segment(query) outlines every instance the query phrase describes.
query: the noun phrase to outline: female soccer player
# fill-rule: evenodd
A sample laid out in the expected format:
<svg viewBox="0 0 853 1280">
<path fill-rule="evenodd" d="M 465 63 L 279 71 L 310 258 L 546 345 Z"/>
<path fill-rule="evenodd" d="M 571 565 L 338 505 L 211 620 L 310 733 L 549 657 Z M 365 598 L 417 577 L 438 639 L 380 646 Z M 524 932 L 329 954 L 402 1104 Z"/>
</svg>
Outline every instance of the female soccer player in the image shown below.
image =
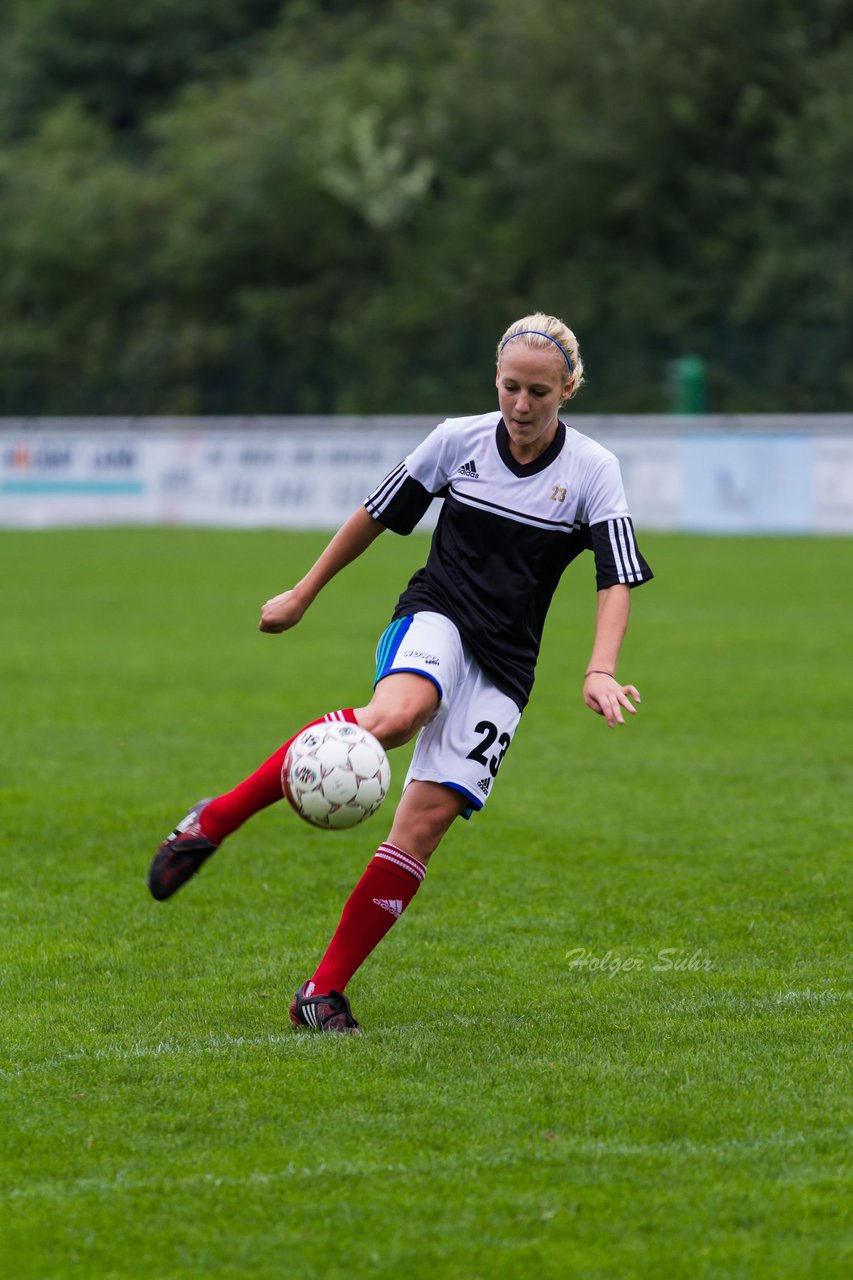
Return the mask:
<svg viewBox="0 0 853 1280">
<path fill-rule="evenodd" d="M 558 411 L 583 382 L 583 366 L 575 335 L 556 317 L 534 313 L 509 326 L 497 348 L 498 411 L 444 421 L 384 479 L 340 529 L 303 580 L 262 606 L 260 630 L 278 634 L 296 625 L 322 588 L 387 529 L 408 535 L 437 494 L 444 500 L 426 565 L 412 576 L 379 643 L 373 696 L 367 706 L 330 712 L 320 719 L 353 721 L 375 735 L 386 749 L 402 745 L 419 733 L 405 787 L 386 841 L 381 844 L 344 907 L 340 923 L 314 975 L 300 986 L 290 1007 L 291 1022 L 324 1031 L 358 1033 L 345 990 L 349 980 L 409 904 L 424 877 L 429 859 L 453 821 L 483 809 L 530 694 L 546 611 L 564 568 L 586 549 L 594 554 L 598 593 L 594 645 L 583 679 L 583 700 L 611 726 L 624 724 L 624 711 L 634 714 L 639 691 L 614 676 L 629 616 L 629 590 L 653 576 L 637 547 L 616 457 L 560 420 Z M 157 851 L 149 873 L 149 890 L 158 901 L 169 897 L 194 874 L 230 833 L 261 809 L 282 798 L 281 767 L 291 739 L 232 792 L 196 804 Z"/>
</svg>

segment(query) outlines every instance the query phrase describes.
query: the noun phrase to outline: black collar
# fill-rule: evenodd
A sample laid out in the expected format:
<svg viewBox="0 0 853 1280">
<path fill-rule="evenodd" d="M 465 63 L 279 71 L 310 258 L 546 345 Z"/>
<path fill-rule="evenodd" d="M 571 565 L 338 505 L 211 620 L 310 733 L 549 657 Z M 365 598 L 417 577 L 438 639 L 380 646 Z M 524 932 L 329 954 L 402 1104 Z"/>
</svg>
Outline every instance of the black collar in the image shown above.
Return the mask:
<svg viewBox="0 0 853 1280">
<path fill-rule="evenodd" d="M 529 463 L 523 464 L 514 457 L 510 450 L 508 432 L 502 417 L 496 427 L 496 443 L 501 459 L 510 471 L 518 477 L 526 477 L 536 474 L 550 466 L 562 450 L 566 437 L 566 426 L 558 419 L 558 425 L 553 439 L 543 453 Z"/>
</svg>

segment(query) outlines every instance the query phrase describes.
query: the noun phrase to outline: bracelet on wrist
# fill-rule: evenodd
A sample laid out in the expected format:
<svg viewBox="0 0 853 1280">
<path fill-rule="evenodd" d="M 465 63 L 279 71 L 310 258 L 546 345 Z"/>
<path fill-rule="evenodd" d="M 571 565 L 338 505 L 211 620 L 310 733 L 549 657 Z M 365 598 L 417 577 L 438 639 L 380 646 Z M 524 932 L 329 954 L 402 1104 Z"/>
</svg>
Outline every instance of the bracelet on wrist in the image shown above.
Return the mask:
<svg viewBox="0 0 853 1280">
<path fill-rule="evenodd" d="M 584 679 L 588 677 L 593 674 L 603 674 L 611 678 L 615 679 L 615 675 L 610 672 L 597 669 L 592 669 L 587 671 L 586 671 Z"/>
</svg>

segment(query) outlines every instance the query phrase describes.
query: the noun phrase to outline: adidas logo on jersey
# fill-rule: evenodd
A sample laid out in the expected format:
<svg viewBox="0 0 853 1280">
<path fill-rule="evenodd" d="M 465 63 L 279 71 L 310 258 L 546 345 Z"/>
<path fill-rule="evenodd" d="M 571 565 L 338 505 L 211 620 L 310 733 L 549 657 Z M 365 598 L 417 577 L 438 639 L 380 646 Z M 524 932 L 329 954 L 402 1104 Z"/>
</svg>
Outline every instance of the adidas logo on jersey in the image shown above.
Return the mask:
<svg viewBox="0 0 853 1280">
<path fill-rule="evenodd" d="M 486 777 L 479 780 L 477 784 L 478 788 L 482 791 L 484 795 L 487 795 L 489 791 L 491 781 L 491 777 Z"/>
<path fill-rule="evenodd" d="M 475 461 L 473 459 L 468 462 L 460 466 L 457 473 L 471 479 L 479 479 L 479 474 L 476 469 Z"/>
<path fill-rule="evenodd" d="M 403 906 L 402 900 L 390 900 L 373 898 L 373 903 L 397 918 L 402 914 Z"/>
</svg>

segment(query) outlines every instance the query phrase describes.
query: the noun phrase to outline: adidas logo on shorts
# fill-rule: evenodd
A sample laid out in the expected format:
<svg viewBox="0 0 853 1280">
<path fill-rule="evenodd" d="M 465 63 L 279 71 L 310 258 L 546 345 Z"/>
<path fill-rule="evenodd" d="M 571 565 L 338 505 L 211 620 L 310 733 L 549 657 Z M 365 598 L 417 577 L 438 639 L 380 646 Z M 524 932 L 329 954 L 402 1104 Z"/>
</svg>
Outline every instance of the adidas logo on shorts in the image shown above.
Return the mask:
<svg viewBox="0 0 853 1280">
<path fill-rule="evenodd" d="M 461 474 L 468 478 L 475 479 L 479 479 L 479 474 L 476 469 L 475 461 L 473 459 L 458 468 L 458 474 Z"/>
<path fill-rule="evenodd" d="M 491 777 L 486 777 L 479 780 L 477 784 L 478 788 L 482 791 L 484 795 L 487 795 L 489 791 L 491 781 Z"/>
</svg>

